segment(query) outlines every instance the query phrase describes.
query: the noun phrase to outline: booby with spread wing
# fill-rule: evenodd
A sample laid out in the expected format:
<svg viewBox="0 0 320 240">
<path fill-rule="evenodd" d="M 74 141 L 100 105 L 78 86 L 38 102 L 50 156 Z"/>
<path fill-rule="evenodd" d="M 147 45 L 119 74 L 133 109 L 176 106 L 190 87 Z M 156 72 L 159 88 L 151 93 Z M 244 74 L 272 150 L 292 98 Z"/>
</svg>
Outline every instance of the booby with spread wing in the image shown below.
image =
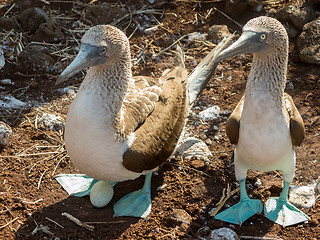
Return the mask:
<svg viewBox="0 0 320 240">
<path fill-rule="evenodd" d="M 129 194 L 117 202 L 114 206 L 115 216 L 126 216 L 145 217 L 149 214 L 151 206 L 150 188 L 152 171 L 167 159 L 174 150 L 183 128 L 191 105 L 209 80 L 217 65 L 213 60 L 219 48 L 214 49 L 195 69 L 188 77 L 186 69 L 181 66 L 177 66 L 170 70 L 165 71 L 159 79 L 148 77 L 132 77 L 130 48 L 128 39 L 122 31 L 110 25 L 99 25 L 91 28 L 86 32 L 81 41 L 80 51 L 75 59 L 63 72 L 58 78 L 56 84 L 60 84 L 83 69 L 89 68 L 75 99 L 70 106 L 65 125 L 65 142 L 66 148 L 72 162 L 79 170 L 87 175 L 57 175 L 57 180 L 67 189 L 68 179 L 79 178 L 84 182 L 89 179 L 89 183 L 85 186 L 72 186 L 83 190 L 75 193 L 78 197 L 90 193 L 91 202 L 96 206 L 103 207 L 112 197 L 102 196 L 102 204 L 99 199 L 102 193 L 114 192 L 108 181 L 117 182 L 138 178 L 141 174 L 146 174 L 144 187 L 140 190 Z"/>
<path fill-rule="evenodd" d="M 308 220 L 308 216 L 289 203 L 287 198 L 290 183 L 294 177 L 296 155 L 295 150 L 303 141 L 305 131 L 303 121 L 291 97 L 284 92 L 285 87 L 288 58 L 288 38 L 286 30 L 280 22 L 275 19 L 263 16 L 252 19 L 243 27 L 243 32 L 239 39 L 217 56 L 218 61 L 243 53 L 253 53 L 253 60 L 244 95 L 228 119 L 226 125 L 226 132 L 232 143 L 236 145 L 234 152 L 234 160 L 236 177 L 240 184 L 240 202 L 232 207 L 216 215 L 215 218 L 228 222 L 241 225 L 244 221 L 256 213 L 262 212 L 262 204 L 260 200 L 250 199 L 246 191 L 245 182 L 248 168 L 263 171 L 281 170 L 283 175 L 284 183 L 282 192 L 279 198 L 270 198 L 265 204 L 264 213 L 267 218 L 283 226 L 287 226 Z"/>
</svg>

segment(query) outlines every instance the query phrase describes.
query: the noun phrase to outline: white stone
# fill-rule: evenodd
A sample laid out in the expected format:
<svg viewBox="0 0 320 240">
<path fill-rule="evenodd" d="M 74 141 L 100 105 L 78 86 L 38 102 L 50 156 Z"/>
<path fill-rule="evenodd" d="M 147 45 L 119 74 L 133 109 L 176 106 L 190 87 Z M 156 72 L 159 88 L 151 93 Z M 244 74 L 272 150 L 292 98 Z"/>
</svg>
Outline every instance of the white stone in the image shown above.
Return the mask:
<svg viewBox="0 0 320 240">
<path fill-rule="evenodd" d="M 10 94 L 8 95 L 1 95 L 0 98 L 0 108 L 9 109 L 17 109 L 25 106 L 27 104 L 17 99 L 11 95 Z"/>
<path fill-rule="evenodd" d="M 196 41 L 196 40 L 200 41 L 204 41 L 206 38 L 206 34 L 205 34 L 198 32 L 193 32 L 192 34 L 191 32 L 188 36 L 188 40 L 189 42 L 192 41 Z"/>
<path fill-rule="evenodd" d="M 314 186 L 291 186 L 291 188 L 289 194 L 289 201 L 294 205 L 297 207 L 302 208 L 308 208 L 312 207 L 315 203 L 315 195 Z"/>
<path fill-rule="evenodd" d="M 213 230 L 208 237 L 207 240 L 240 240 L 240 239 L 236 233 L 236 232 L 229 228 L 224 227 L 222 228 Z"/>
<path fill-rule="evenodd" d="M 111 200 L 113 196 L 114 192 L 112 185 L 108 182 L 102 181 L 98 181 L 92 188 L 90 194 L 90 199 L 91 203 L 94 207 L 101 208 L 107 205 Z"/>
<path fill-rule="evenodd" d="M 14 83 L 10 80 L 12 79 L 2 79 L 1 81 L 0 79 L 0 84 L 5 85 L 14 85 Z"/>
<path fill-rule="evenodd" d="M 0 49 L 0 69 L 2 69 L 4 67 L 5 63 L 4 53 L 1 47 Z"/>
<path fill-rule="evenodd" d="M 53 114 L 44 113 L 40 119 L 38 121 L 38 125 L 40 126 L 44 126 L 44 127 L 53 131 L 57 131 L 64 128 L 64 123 L 61 117 L 57 116 Z"/>
<path fill-rule="evenodd" d="M 181 156 L 185 158 L 190 159 L 194 156 L 200 158 L 198 159 L 203 159 L 208 160 L 209 157 L 212 157 L 212 155 L 206 144 L 202 141 L 196 138 L 192 137 L 188 137 L 188 138 L 182 140 L 181 145 L 180 143 L 176 150 L 176 154 L 177 156 Z"/>
<path fill-rule="evenodd" d="M 198 118 L 199 118 L 203 121 L 214 120 L 218 118 L 220 113 L 220 111 L 221 111 L 219 106 L 212 106 L 214 107 L 210 107 L 202 111 L 198 114 Z"/>
<path fill-rule="evenodd" d="M 3 122 L 0 122 L 0 145 L 4 146 L 7 145 L 7 144 L 9 140 L 10 134 L 11 136 L 12 131 L 11 127 Z"/>
</svg>

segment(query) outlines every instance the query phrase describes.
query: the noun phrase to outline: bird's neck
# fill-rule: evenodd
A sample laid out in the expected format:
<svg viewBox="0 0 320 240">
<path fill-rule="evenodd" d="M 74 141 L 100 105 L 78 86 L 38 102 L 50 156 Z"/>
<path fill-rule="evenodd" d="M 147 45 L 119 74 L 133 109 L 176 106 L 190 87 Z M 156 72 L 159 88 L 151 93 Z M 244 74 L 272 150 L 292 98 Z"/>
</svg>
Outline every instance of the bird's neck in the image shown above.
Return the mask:
<svg viewBox="0 0 320 240">
<path fill-rule="evenodd" d="M 283 52 L 274 51 L 272 54 L 264 55 L 255 54 L 253 58 L 252 68 L 251 69 L 246 87 L 246 96 L 261 94 L 270 95 L 276 106 L 280 108 L 282 107 L 282 103 L 286 81 L 286 75 L 288 58 L 288 54 L 283 54 Z"/>
<path fill-rule="evenodd" d="M 106 65 L 95 66 L 90 68 L 87 73 L 86 77 L 83 82 L 81 86 L 80 91 L 86 92 L 86 94 L 90 94 L 92 98 L 97 98 L 98 102 L 103 106 L 104 111 L 108 112 L 109 116 L 114 119 L 117 115 L 120 110 L 125 96 L 129 88 L 134 84 L 132 76 L 131 67 L 131 62 L 129 58 L 127 59 L 122 59 L 113 64 L 114 63 L 110 63 Z"/>
</svg>

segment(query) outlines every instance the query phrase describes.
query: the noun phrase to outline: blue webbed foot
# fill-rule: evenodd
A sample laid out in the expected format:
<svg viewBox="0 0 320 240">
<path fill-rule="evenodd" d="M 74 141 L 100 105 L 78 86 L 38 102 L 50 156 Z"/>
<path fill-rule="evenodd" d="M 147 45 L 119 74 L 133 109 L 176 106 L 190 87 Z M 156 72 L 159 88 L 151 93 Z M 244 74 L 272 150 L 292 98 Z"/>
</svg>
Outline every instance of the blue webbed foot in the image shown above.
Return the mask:
<svg viewBox="0 0 320 240">
<path fill-rule="evenodd" d="M 309 220 L 309 217 L 286 200 L 285 200 L 278 198 L 269 198 L 265 204 L 264 209 L 264 215 L 270 220 L 280 225 L 285 227 L 288 226 L 307 221 Z"/>
<path fill-rule="evenodd" d="M 260 200 L 247 198 L 249 199 L 246 199 L 240 201 L 240 202 L 235 205 L 216 215 L 215 218 L 216 219 L 235 224 L 239 224 L 240 225 L 245 221 L 252 216 L 257 213 L 261 213 L 262 209 L 262 203 Z"/>
<path fill-rule="evenodd" d="M 145 218 L 148 216 L 151 210 L 151 195 L 150 191 L 151 185 L 151 180 L 152 172 L 150 172 L 146 174 L 146 176 L 145 183 L 143 189 L 128 194 L 117 202 L 114 206 L 114 216 L 129 216 Z"/>
</svg>

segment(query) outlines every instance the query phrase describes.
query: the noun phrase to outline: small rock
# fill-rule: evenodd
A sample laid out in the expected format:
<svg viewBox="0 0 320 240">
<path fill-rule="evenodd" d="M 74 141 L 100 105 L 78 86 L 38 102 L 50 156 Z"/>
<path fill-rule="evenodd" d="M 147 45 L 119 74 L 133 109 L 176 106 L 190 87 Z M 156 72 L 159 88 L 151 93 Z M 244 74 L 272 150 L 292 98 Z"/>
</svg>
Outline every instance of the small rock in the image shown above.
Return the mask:
<svg viewBox="0 0 320 240">
<path fill-rule="evenodd" d="M 0 95 L 0 108 L 11 109 L 17 109 L 25 106 L 27 104 L 15 98 L 11 95 L 10 94 L 8 95 Z"/>
<path fill-rule="evenodd" d="M 182 209 L 174 209 L 172 213 L 168 216 L 167 221 L 168 223 L 174 225 L 178 225 L 185 224 L 190 225 L 191 221 L 192 221 L 192 217 L 186 211 Z"/>
<path fill-rule="evenodd" d="M 17 16 L 17 20 L 24 32 L 30 32 L 31 34 L 35 33 L 40 25 L 41 24 L 49 21 L 50 20 L 48 16 L 42 9 L 36 7 L 34 8 L 29 8 L 23 11 Z"/>
<path fill-rule="evenodd" d="M 1 81 L 0 79 L 0 84 L 3 85 L 14 85 L 14 83 L 10 80 L 12 79 L 2 79 Z"/>
<path fill-rule="evenodd" d="M 31 74 L 37 73 L 38 75 L 42 75 L 46 73 L 52 72 L 55 62 L 50 55 L 50 50 L 44 46 L 32 45 L 24 48 L 24 49 L 18 56 L 18 60 L 20 64 L 19 67 L 24 70 L 23 71 L 24 73 Z"/>
<path fill-rule="evenodd" d="M 297 40 L 297 46 L 299 50 L 299 56 L 302 61 L 313 64 L 317 64 L 320 65 L 320 50 L 319 52 L 320 46 L 320 18 L 317 19 L 304 25 L 303 30 L 303 31 L 300 35 Z"/>
<path fill-rule="evenodd" d="M 295 186 L 291 188 L 289 194 L 289 201 L 294 205 L 297 207 L 304 208 L 308 208 L 312 207 L 315 203 L 315 195 L 314 186 Z"/>
<path fill-rule="evenodd" d="M 166 48 L 172 45 L 176 40 L 175 36 L 173 35 L 164 35 L 163 37 L 159 38 L 156 40 L 155 39 L 155 44 L 159 46 L 159 47 Z"/>
<path fill-rule="evenodd" d="M 277 15 L 277 17 L 281 20 L 286 21 L 290 21 L 294 26 L 300 30 L 302 30 L 303 26 L 307 23 L 315 19 L 316 18 L 316 14 L 314 10 L 310 7 L 307 5 L 300 5 L 302 6 L 296 5 L 289 5 L 280 9 Z"/>
<path fill-rule="evenodd" d="M 103 3 L 101 4 L 88 7 L 85 11 L 85 19 L 88 19 L 93 25 L 102 24 L 108 24 L 122 17 L 126 14 L 128 13 L 128 12 L 126 8 L 127 7 L 115 6 L 109 3 Z"/>
<path fill-rule="evenodd" d="M 250 6 L 245 2 L 241 0 L 228 0 L 225 7 L 225 13 L 233 18 L 237 18 L 242 14 L 249 10 L 249 8 Z"/>
<path fill-rule="evenodd" d="M 41 42 L 53 43 L 57 43 L 63 40 L 64 39 L 64 35 L 60 26 L 55 21 L 51 21 L 47 23 L 43 23 L 40 25 L 35 33 L 34 37 L 34 41 Z"/>
<path fill-rule="evenodd" d="M 9 31 L 13 29 L 14 30 L 19 30 L 19 25 L 18 27 L 17 21 L 15 17 L 10 18 L 0 17 L 0 30 L 2 30 Z"/>
<path fill-rule="evenodd" d="M 209 157 L 212 157 L 211 151 L 208 148 L 206 144 L 202 141 L 196 138 L 192 137 L 189 137 L 181 141 L 181 144 L 177 147 L 176 154 L 177 156 L 181 156 L 187 159 L 191 159 L 194 156 L 200 159 L 208 160 Z"/>
<path fill-rule="evenodd" d="M 230 36 L 232 34 L 229 31 L 228 27 L 225 25 L 214 25 L 210 27 L 208 31 L 208 40 L 209 40 L 216 44 L 220 42 L 220 41 L 226 37 Z"/>
<path fill-rule="evenodd" d="M 10 134 L 11 136 L 12 131 L 11 127 L 5 123 L 0 121 L 0 145 L 3 146 L 7 145 L 7 144 L 9 140 Z"/>
<path fill-rule="evenodd" d="M 4 53 L 1 47 L 0 49 L 0 69 L 2 69 L 4 67 L 5 63 Z"/>
<path fill-rule="evenodd" d="M 40 119 L 38 121 L 38 126 L 43 127 L 49 129 L 53 131 L 57 131 L 60 130 L 64 128 L 64 123 L 61 117 L 57 116 L 53 114 L 44 113 Z"/>
<path fill-rule="evenodd" d="M 221 111 L 219 106 L 212 106 L 214 107 L 210 107 L 204 110 L 199 113 L 198 118 L 199 118 L 203 121 L 214 120 L 218 118 L 220 113 L 220 111 Z"/>
<path fill-rule="evenodd" d="M 257 177 L 255 184 L 254 182 L 254 186 L 259 187 L 263 184 L 262 183 L 260 179 L 258 178 Z"/>
<path fill-rule="evenodd" d="M 188 36 L 188 42 L 194 41 L 196 40 L 200 41 L 204 41 L 206 38 L 206 34 L 205 34 L 198 32 L 192 32 L 194 33 L 190 33 Z"/>
<path fill-rule="evenodd" d="M 207 240 L 240 240 L 240 239 L 237 234 L 233 230 L 229 228 L 224 227 L 222 228 L 213 230 L 208 237 Z"/>
<path fill-rule="evenodd" d="M 263 4 L 262 6 L 261 1 L 255 0 L 246 0 L 246 1 L 255 11 L 260 12 L 263 8 Z"/>
</svg>

